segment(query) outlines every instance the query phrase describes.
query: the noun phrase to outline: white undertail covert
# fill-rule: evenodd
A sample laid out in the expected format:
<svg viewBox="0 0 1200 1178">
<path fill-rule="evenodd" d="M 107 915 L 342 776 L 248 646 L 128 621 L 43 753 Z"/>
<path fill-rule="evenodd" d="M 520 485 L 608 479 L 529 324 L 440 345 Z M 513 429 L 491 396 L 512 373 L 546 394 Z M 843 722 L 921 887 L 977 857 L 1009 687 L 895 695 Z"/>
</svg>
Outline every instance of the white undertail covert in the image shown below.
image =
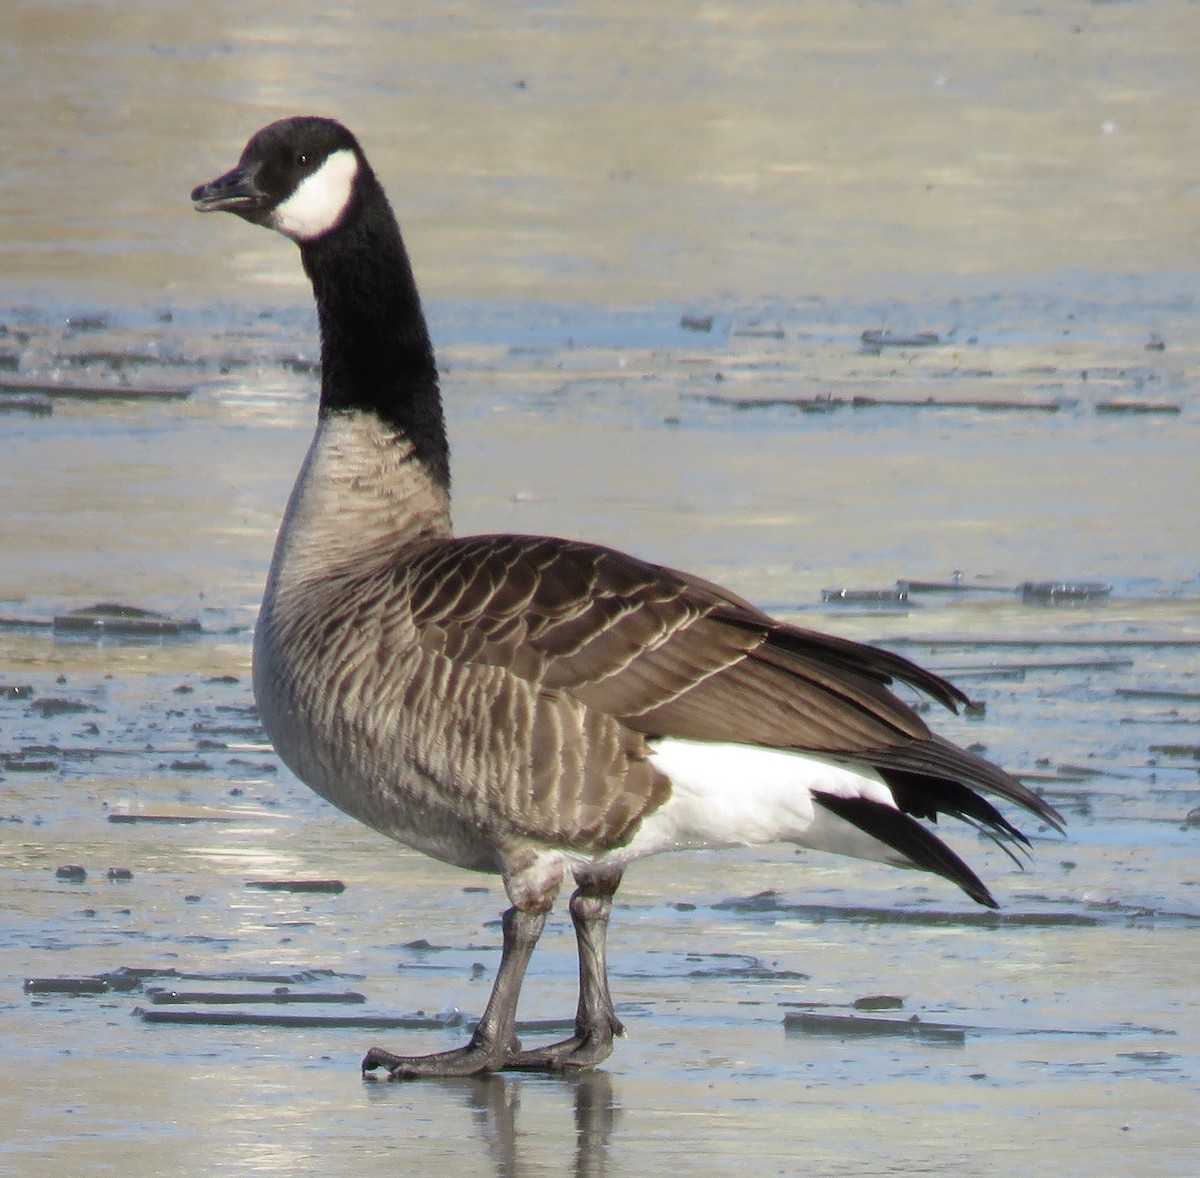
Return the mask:
<svg viewBox="0 0 1200 1178">
<path fill-rule="evenodd" d="M 843 765 L 812 755 L 745 745 L 668 738 L 651 741 L 650 761 L 672 781 L 672 794 L 667 803 L 644 820 L 630 844 L 611 855 L 627 861 L 668 850 L 758 845 L 781 841 L 863 859 L 909 865 L 902 855 L 819 805 L 815 793 L 848 799 L 860 798 L 896 810 L 895 798 L 883 780 L 871 767 Z"/>
</svg>

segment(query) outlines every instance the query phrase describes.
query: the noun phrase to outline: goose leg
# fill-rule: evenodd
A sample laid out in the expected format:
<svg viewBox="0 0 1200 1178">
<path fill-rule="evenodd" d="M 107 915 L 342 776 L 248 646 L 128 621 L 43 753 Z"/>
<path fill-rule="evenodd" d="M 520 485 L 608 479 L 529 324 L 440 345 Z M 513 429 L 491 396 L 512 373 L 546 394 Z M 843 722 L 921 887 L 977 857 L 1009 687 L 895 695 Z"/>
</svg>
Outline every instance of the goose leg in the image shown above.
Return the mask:
<svg viewBox="0 0 1200 1178">
<path fill-rule="evenodd" d="M 515 906 L 505 912 L 502 920 L 503 936 L 502 956 L 488 1004 L 468 1044 L 462 1048 L 421 1056 L 402 1056 L 378 1047 L 371 1048 L 361 1062 L 364 1075 L 378 1068 L 386 1069 L 393 1080 L 421 1077 L 457 1077 L 501 1070 L 521 1051 L 514 1030 L 518 997 L 529 961 L 545 923 L 546 911 L 525 911 Z"/>
<path fill-rule="evenodd" d="M 570 912 L 577 936 L 580 982 L 575 1032 L 572 1037 L 546 1046 L 516 1053 L 505 1065 L 507 1069 L 552 1071 L 593 1067 L 611 1056 L 614 1037 L 624 1035 L 624 1028 L 615 1015 L 607 978 L 606 937 L 614 893 L 621 880 L 620 872 L 596 872 L 578 879 L 579 885 L 570 900 Z"/>
</svg>

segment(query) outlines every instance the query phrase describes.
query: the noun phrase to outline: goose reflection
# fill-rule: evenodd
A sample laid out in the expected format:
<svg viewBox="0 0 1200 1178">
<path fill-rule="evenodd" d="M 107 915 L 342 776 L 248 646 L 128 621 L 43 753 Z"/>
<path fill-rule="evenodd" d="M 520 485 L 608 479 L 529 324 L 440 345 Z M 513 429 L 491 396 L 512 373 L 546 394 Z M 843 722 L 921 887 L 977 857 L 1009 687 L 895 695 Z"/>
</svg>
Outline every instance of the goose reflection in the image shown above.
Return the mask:
<svg viewBox="0 0 1200 1178">
<path fill-rule="evenodd" d="M 573 1089 L 575 1147 L 572 1169 L 562 1171 L 578 1178 L 605 1178 L 610 1138 L 618 1113 L 611 1076 L 602 1071 L 583 1071 L 556 1077 L 533 1078 L 501 1073 L 492 1074 L 472 1079 L 465 1084 L 466 1099 L 487 1148 L 498 1178 L 513 1178 L 527 1171 L 518 1145 L 522 1096 L 528 1095 L 531 1102 L 551 1084 L 565 1084 Z"/>
<path fill-rule="evenodd" d="M 472 1077 L 436 1079 L 420 1086 L 367 1084 L 375 1098 L 388 1100 L 402 1093 L 421 1104 L 434 1092 L 460 1101 L 470 1113 L 474 1128 L 485 1147 L 496 1178 L 514 1178 L 543 1170 L 548 1142 L 564 1161 L 559 1172 L 577 1178 L 603 1178 L 608 1172 L 610 1138 L 620 1111 L 611 1076 L 603 1071 L 574 1071 L 555 1074 L 490 1073 Z M 571 1127 L 563 1116 L 557 1124 L 551 1113 L 561 1107 L 560 1094 L 568 1089 L 573 1103 L 573 1158 L 569 1164 Z M 442 1117 L 452 1120 L 454 1114 L 443 1112 Z M 530 1108 L 522 1113 L 523 1100 Z"/>
</svg>

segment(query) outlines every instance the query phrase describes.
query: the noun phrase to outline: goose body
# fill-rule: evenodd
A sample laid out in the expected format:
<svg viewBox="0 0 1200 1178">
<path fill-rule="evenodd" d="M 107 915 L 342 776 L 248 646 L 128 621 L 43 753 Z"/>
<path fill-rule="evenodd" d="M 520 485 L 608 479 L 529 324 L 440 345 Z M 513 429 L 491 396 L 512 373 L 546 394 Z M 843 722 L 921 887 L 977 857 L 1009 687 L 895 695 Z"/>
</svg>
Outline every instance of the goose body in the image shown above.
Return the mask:
<svg viewBox="0 0 1200 1178">
<path fill-rule="evenodd" d="M 504 950 L 491 1000 L 469 1045 L 433 1056 L 402 1056 L 374 1047 L 362 1065 L 395 1076 L 463 1074 L 505 1068 L 588 1067 L 607 1057 L 619 1027 L 606 984 L 604 934 L 614 892 L 629 862 L 663 851 L 783 842 L 935 872 L 991 907 L 996 903 L 973 871 L 920 821 L 946 814 L 966 820 L 1011 852 L 1027 840 L 982 793 L 1003 797 L 1057 828 L 1061 819 L 1048 805 L 999 768 L 939 737 L 888 686 L 901 680 L 952 709 L 967 698 L 953 685 L 890 652 L 781 623 L 714 583 L 604 547 L 560 538 L 512 535 L 455 536 L 451 527 L 448 452 L 433 352 L 401 234 L 379 183 L 353 135 L 332 119 L 294 118 L 270 125 L 251 138 L 236 169 L 192 192 L 198 210 L 228 210 L 296 240 L 316 297 L 322 337 L 322 392 L 316 432 L 285 512 L 255 633 L 254 690 L 264 726 L 280 756 L 300 779 L 346 813 L 407 846 L 459 867 L 501 874 L 512 905 L 504 917 Z M 576 881 L 570 907 L 580 949 L 580 999 L 574 1036 L 545 1048 L 523 1051 L 513 1033 L 517 995 L 546 914 L 568 875 Z"/>
</svg>

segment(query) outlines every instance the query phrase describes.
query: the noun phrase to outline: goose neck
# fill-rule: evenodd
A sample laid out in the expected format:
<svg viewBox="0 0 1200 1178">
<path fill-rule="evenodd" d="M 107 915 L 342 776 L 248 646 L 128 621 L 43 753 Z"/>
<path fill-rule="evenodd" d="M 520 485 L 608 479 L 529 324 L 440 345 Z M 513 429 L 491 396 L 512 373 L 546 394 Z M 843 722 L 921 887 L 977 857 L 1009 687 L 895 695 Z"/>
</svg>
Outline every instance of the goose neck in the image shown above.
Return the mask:
<svg viewBox="0 0 1200 1178">
<path fill-rule="evenodd" d="M 322 381 L 320 409 L 322 417 L 345 411 L 363 411 L 374 414 L 401 438 L 411 442 L 415 455 L 439 485 L 449 488 L 448 449 L 433 348 L 407 253 L 394 217 L 380 188 L 367 176 L 364 190 L 338 230 L 301 246 L 302 259 L 313 286 L 321 333 Z"/>
</svg>

